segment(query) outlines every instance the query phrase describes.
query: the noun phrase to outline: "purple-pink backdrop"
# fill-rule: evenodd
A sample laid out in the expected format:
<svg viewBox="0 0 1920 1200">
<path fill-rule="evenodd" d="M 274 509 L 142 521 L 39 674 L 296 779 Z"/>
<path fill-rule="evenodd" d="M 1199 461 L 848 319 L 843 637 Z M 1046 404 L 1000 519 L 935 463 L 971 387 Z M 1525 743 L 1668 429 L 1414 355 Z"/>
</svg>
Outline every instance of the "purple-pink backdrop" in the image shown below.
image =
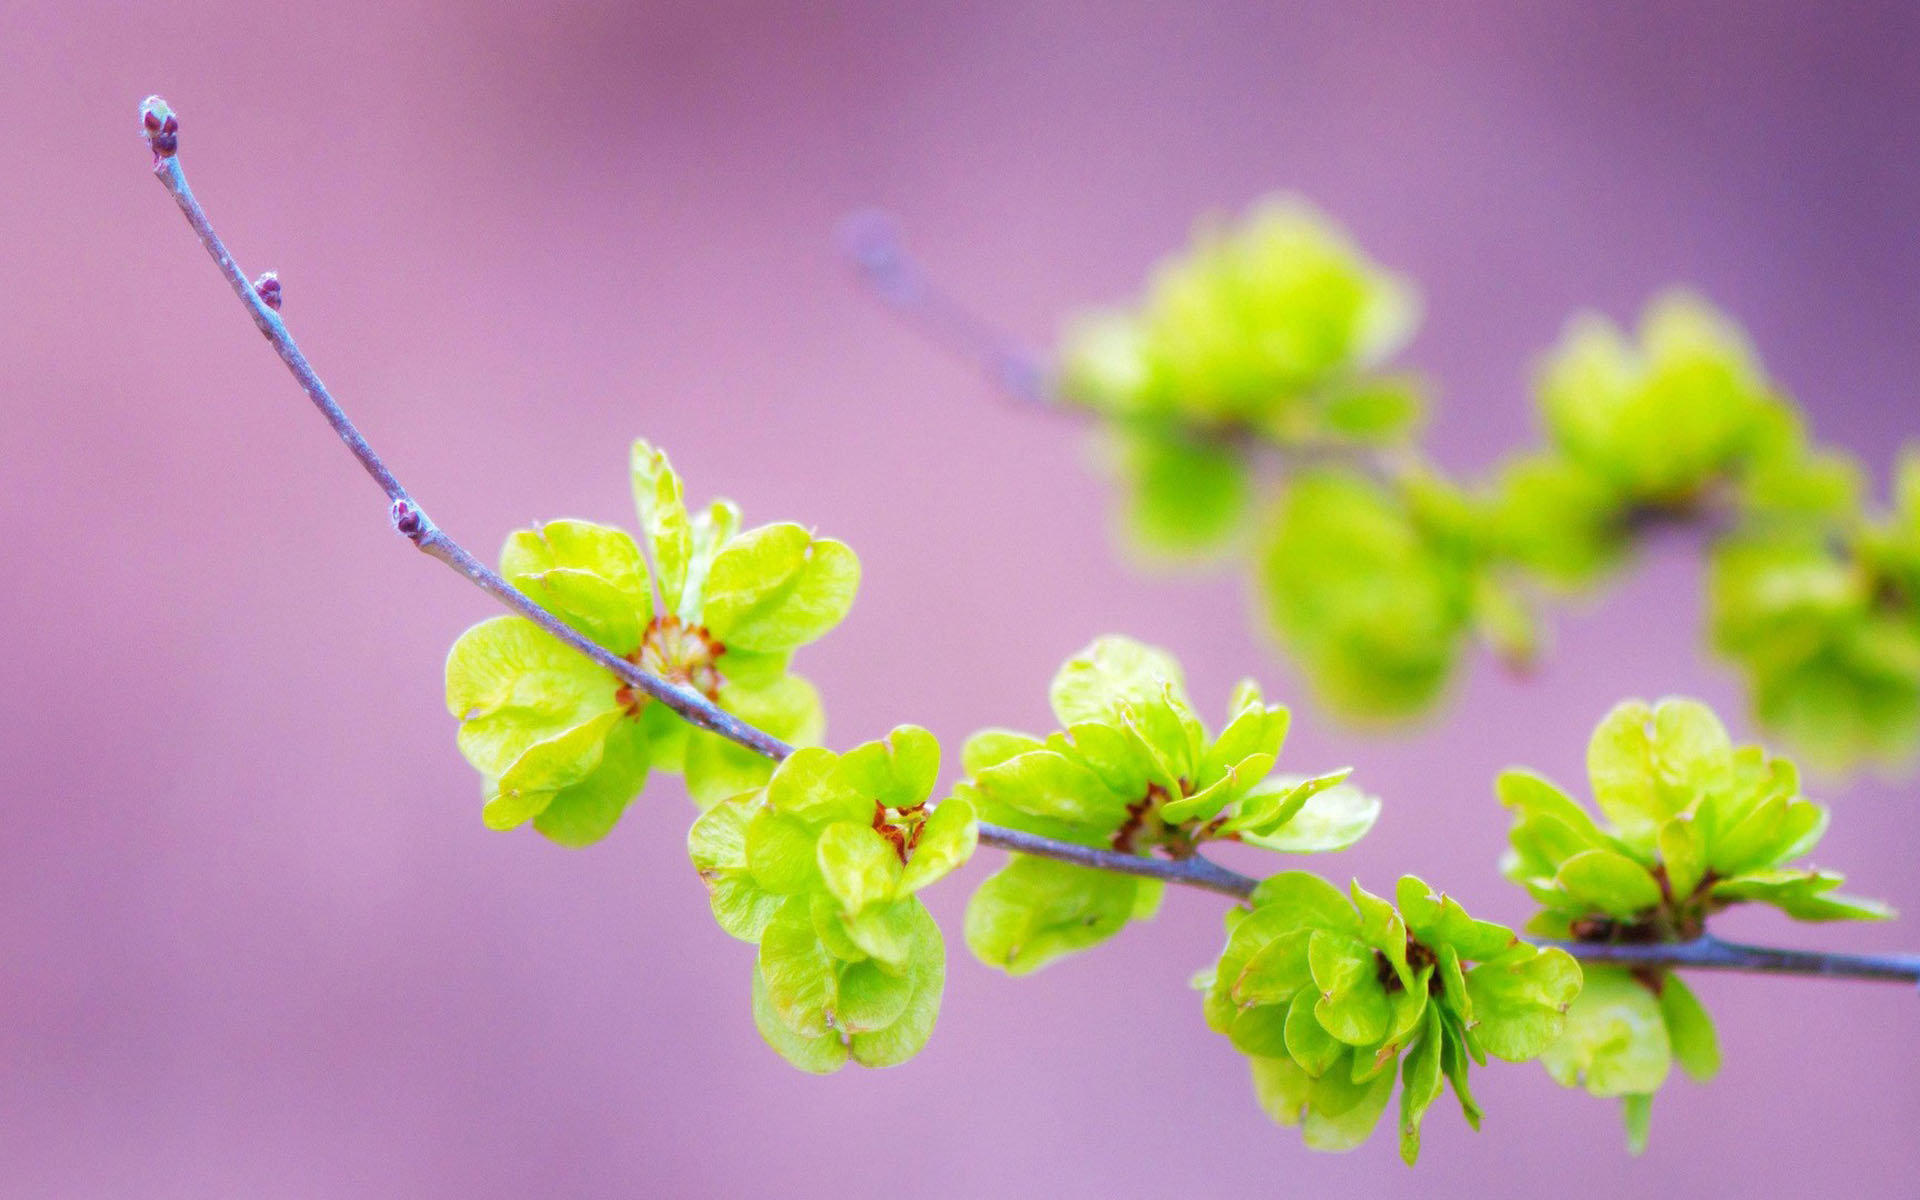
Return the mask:
<svg viewBox="0 0 1920 1200">
<path fill-rule="evenodd" d="M 1014 982 L 957 953 L 936 1038 L 910 1066 L 814 1080 L 760 1045 L 746 1011 L 750 951 L 714 929 L 682 851 L 689 805 L 663 778 L 609 841 L 583 853 L 485 830 L 440 697 L 444 648 L 491 603 L 391 535 L 380 499 L 296 393 L 150 178 L 133 111 L 155 89 L 183 111 L 192 177 L 248 269 L 282 271 L 291 320 L 330 381 L 442 522 L 486 552 L 514 525 L 563 514 L 627 522 L 624 443 L 640 433 L 670 448 L 696 495 L 732 494 L 752 518 L 809 520 L 860 550 L 867 581 L 851 620 L 800 662 L 826 695 L 837 745 L 913 719 L 955 745 L 981 724 L 1039 725 L 1052 666 L 1098 631 L 1126 631 L 1175 649 L 1210 715 L 1242 672 L 1299 701 L 1299 679 L 1249 630 L 1237 576 L 1144 578 L 1110 554 L 1107 499 L 1073 423 L 1020 411 L 856 294 L 829 241 L 847 209 L 883 203 L 953 287 L 1036 339 L 1074 306 L 1126 294 L 1199 212 L 1298 188 L 1424 285 L 1430 315 L 1411 356 L 1442 383 L 1435 452 L 1465 471 L 1532 437 L 1526 372 L 1577 305 L 1625 316 L 1666 282 L 1691 281 L 1742 318 L 1821 434 L 1885 472 L 1898 439 L 1918 433 L 1920 25 L 1911 6 L 1743 4 L 1631 17 L 1594 6 L 1124 5 L 495 6 L 384 0 L 293 19 L 279 5 L 204 2 L 0 8 L 0 117 L 7 147 L 0 266 L 0 496 L 8 532 L 0 727 L 0 1190 L 10 1195 L 959 1195 L 1382 1194 L 1900 1194 L 1914 1178 L 1920 1000 L 1896 987 L 1703 977 L 1728 1057 L 1720 1082 L 1663 1092 L 1648 1155 L 1626 1157 L 1612 1108 L 1512 1066 L 1478 1076 L 1488 1127 L 1477 1137 L 1443 1104 L 1413 1176 L 1385 1136 L 1350 1156 L 1314 1156 L 1257 1112 L 1238 1056 L 1204 1028 L 1186 977 L 1217 947 L 1219 900 L 1189 893 L 1103 950 Z M 1443 716 L 1415 732 L 1362 738 L 1299 702 L 1289 764 L 1353 764 L 1388 807 L 1363 847 L 1317 866 L 1374 882 L 1416 869 L 1496 918 L 1522 918 L 1525 899 L 1496 876 L 1503 824 L 1489 781 L 1516 761 L 1577 781 L 1587 730 L 1625 694 L 1702 694 L 1748 733 L 1734 679 L 1699 653 L 1696 564 L 1671 545 L 1596 604 L 1562 618 L 1550 667 L 1525 684 L 1478 663 Z M 1828 783 L 1837 818 L 1823 854 L 1866 891 L 1920 914 L 1912 786 Z M 1920 946 L 1920 924 L 1818 931 L 1742 916 L 1727 933 L 1858 949 Z M 955 932 L 965 884 L 931 900 Z"/>
</svg>

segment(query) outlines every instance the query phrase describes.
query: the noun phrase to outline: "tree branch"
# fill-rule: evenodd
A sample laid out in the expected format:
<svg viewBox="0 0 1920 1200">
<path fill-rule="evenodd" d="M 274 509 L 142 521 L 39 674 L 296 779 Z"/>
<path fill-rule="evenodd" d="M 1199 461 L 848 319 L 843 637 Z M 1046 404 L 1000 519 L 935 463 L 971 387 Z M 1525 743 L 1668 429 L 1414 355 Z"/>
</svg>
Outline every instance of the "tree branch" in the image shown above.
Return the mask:
<svg viewBox="0 0 1920 1200">
<path fill-rule="evenodd" d="M 271 273 L 251 284 L 227 249 L 189 187 L 177 155 L 179 121 L 165 101 L 154 95 L 141 106 L 142 125 L 154 158 L 154 173 L 299 386 L 387 497 L 394 528 L 425 553 L 448 566 L 506 606 L 691 722 L 778 762 L 794 748 L 721 709 L 696 691 L 679 687 L 606 650 L 540 607 L 433 523 L 329 392 L 279 316 L 280 287 Z M 1646 966 L 1675 966 L 1882 980 L 1920 981 L 1920 956 L 1856 956 L 1742 946 L 1705 937 L 1692 942 L 1648 945 L 1556 944 L 1583 960 Z M 1038 403 L 1048 401 L 1038 359 L 929 287 L 881 225 L 849 232 L 849 243 L 864 266 L 927 317 L 974 346 L 1004 384 Z M 981 844 L 1106 871 L 1148 877 L 1246 900 L 1260 881 L 1197 856 L 1170 860 L 1072 844 L 982 822 L 978 833 Z"/>
</svg>

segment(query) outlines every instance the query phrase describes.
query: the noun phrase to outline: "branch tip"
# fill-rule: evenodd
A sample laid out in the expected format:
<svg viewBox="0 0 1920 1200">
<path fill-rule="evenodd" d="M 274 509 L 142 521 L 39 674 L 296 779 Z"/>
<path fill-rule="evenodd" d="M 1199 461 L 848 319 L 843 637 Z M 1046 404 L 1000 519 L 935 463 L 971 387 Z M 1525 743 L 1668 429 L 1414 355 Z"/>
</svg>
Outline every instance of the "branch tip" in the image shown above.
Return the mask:
<svg viewBox="0 0 1920 1200">
<path fill-rule="evenodd" d="M 910 272 L 904 253 L 898 223 L 891 215 L 881 209 L 863 209 L 850 214 L 840 224 L 836 238 L 842 252 L 852 265 L 871 280 L 874 285 L 888 292 L 898 292 L 905 287 Z"/>
<path fill-rule="evenodd" d="M 148 97 L 143 101 L 140 110 L 143 135 L 153 152 L 156 166 L 163 160 L 171 158 L 177 153 L 179 123 L 176 114 L 163 98 L 156 94 Z"/>
</svg>

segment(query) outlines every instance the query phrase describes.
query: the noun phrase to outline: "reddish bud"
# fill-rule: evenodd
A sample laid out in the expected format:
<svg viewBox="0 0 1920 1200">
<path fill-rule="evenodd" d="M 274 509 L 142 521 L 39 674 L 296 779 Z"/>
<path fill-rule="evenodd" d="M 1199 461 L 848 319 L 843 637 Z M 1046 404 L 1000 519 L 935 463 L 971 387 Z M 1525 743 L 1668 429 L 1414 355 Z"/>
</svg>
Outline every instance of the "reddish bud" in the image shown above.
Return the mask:
<svg viewBox="0 0 1920 1200">
<path fill-rule="evenodd" d="M 157 95 L 147 97 L 141 107 L 141 121 L 143 133 L 157 160 L 173 157 L 177 152 L 179 123 L 176 115 L 166 101 Z"/>
<path fill-rule="evenodd" d="M 254 280 L 252 285 L 256 293 L 265 305 L 276 312 L 281 311 L 283 300 L 281 284 L 275 271 L 266 271 Z"/>
</svg>

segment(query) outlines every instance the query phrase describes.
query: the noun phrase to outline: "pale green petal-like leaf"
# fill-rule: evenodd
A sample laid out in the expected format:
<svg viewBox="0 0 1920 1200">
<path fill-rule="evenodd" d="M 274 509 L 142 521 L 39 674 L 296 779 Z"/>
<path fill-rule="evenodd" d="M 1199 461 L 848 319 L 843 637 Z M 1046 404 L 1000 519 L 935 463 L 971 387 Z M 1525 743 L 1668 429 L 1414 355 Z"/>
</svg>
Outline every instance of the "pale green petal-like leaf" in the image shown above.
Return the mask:
<svg viewBox="0 0 1920 1200">
<path fill-rule="evenodd" d="M 609 732 L 622 718 L 618 712 L 609 712 L 529 747 L 496 779 L 490 782 L 482 816 L 488 827 L 499 831 L 513 828 L 542 813 L 562 791 L 588 779 L 602 764 Z"/>
<path fill-rule="evenodd" d="M 891 902 L 904 869 L 892 844 L 871 826 L 852 822 L 835 822 L 819 833 L 816 848 L 818 870 L 827 887 L 848 914 L 858 914 L 870 905 Z"/>
<path fill-rule="evenodd" d="M 1134 546 L 1150 555 L 1178 558 L 1204 557 L 1224 550 L 1243 529 L 1252 491 L 1243 451 L 1222 442 L 1158 433 L 1120 436 L 1116 460 L 1127 498 L 1123 527 Z"/>
<path fill-rule="evenodd" d="M 930 1038 L 940 1006 L 945 978 L 945 948 L 938 926 L 918 900 L 906 900 L 901 905 L 909 914 L 911 952 L 906 974 L 912 988 L 902 1014 L 883 1028 L 866 1032 L 855 1032 L 850 1039 L 853 1057 L 864 1066 L 876 1068 L 899 1064 L 916 1055 Z"/>
<path fill-rule="evenodd" d="M 927 801 L 938 776 L 941 757 L 939 744 L 932 734 L 919 726 L 901 725 L 889 732 L 884 739 L 861 744 L 841 756 L 838 772 L 843 786 L 869 797 L 890 809 L 910 809 Z"/>
<path fill-rule="evenodd" d="M 1135 907 L 1135 879 L 1031 856 L 1014 855 L 1007 865 L 983 882 L 969 901 L 964 931 L 969 947 L 982 962 L 1015 975 L 1027 974 L 1061 957 L 1104 941 L 1125 925 Z"/>
<path fill-rule="evenodd" d="M 1676 974 L 1669 972 L 1663 976 L 1659 999 L 1660 1008 L 1676 1060 L 1687 1074 L 1696 1080 L 1707 1081 L 1717 1075 L 1720 1065 L 1720 1051 L 1712 1019 L 1698 999 Z"/>
<path fill-rule="evenodd" d="M 1663 897 L 1658 883 L 1643 865 L 1623 855 L 1607 850 L 1590 850 L 1578 854 L 1563 862 L 1555 880 L 1575 905 L 1614 917 L 1629 918 L 1660 904 Z"/>
<path fill-rule="evenodd" d="M 776 810 L 790 814 L 813 826 L 820 826 L 837 821 L 870 821 L 874 811 L 873 800 L 849 788 L 838 772 L 838 755 L 822 748 L 802 748 L 783 760 L 766 787 L 767 803 Z"/>
<path fill-rule="evenodd" d="M 1175 704 L 1190 709 L 1185 694 L 1184 677 L 1177 662 L 1166 652 L 1122 636 L 1110 635 L 1099 638 L 1060 668 L 1051 684 L 1050 697 L 1054 713 L 1064 727 L 1089 722 L 1112 722 L 1125 706 L 1141 708 L 1163 703 L 1171 686 Z"/>
<path fill-rule="evenodd" d="M 1420 1148 L 1420 1128 L 1427 1110 L 1439 1095 L 1442 1087 L 1441 1063 L 1443 1042 L 1437 1012 L 1429 1011 L 1426 1017 L 1424 1031 L 1409 1051 L 1402 1064 L 1402 1103 L 1400 1127 L 1400 1151 L 1402 1159 L 1411 1167 L 1417 1160 Z"/>
<path fill-rule="evenodd" d="M 901 894 L 911 894 L 940 879 L 967 861 L 976 847 L 978 838 L 978 821 L 972 804 L 962 796 L 953 796 L 936 806 L 921 827 L 898 887 Z"/>
<path fill-rule="evenodd" d="M 1288 1004 L 1302 994 L 1314 993 L 1314 979 L 1309 956 L 1311 939 L 1318 930 L 1310 928 L 1293 928 L 1272 938 L 1246 956 L 1236 973 L 1222 978 L 1233 1001 L 1240 1005 L 1274 1006 Z"/>
<path fill-rule="evenodd" d="M 692 531 L 679 478 L 668 461 L 666 454 L 643 440 L 636 440 L 631 447 L 630 460 L 632 488 L 641 528 L 648 541 L 661 600 L 665 610 L 678 613 L 686 581 L 692 549 Z"/>
<path fill-rule="evenodd" d="M 747 866 L 755 882 L 765 890 L 784 895 L 801 895 L 821 885 L 816 848 L 819 832 L 806 821 L 788 812 L 773 808 L 763 808 L 753 814 L 747 824 L 745 842 Z"/>
<path fill-rule="evenodd" d="M 986 729 L 969 738 L 962 750 L 962 769 L 970 776 L 975 776 L 1020 754 L 1044 748 L 1043 740 L 1030 735 L 1002 729 Z"/>
<path fill-rule="evenodd" d="M 1037 817 L 1105 828 L 1117 826 L 1123 817 L 1126 801 L 1112 793 L 1099 777 L 1081 763 L 1053 750 L 1036 750 L 1014 756 L 975 775 L 975 783 L 982 795 L 995 803 Z"/>
<path fill-rule="evenodd" d="M 1582 975 L 1578 963 L 1558 948 L 1548 948 L 1527 957 L 1481 964 L 1466 973 L 1467 992 L 1471 998 L 1475 1023 L 1471 1031 L 1487 1052 L 1509 1061 L 1523 1061 L 1537 1056 L 1563 1032 L 1565 1010 L 1580 992 Z"/>
<path fill-rule="evenodd" d="M 870 906 L 856 914 L 843 914 L 843 925 L 848 938 L 863 952 L 890 969 L 901 970 L 908 964 L 922 935 L 919 921 L 925 914 L 924 906 L 915 898 L 908 897 L 891 903 Z"/>
<path fill-rule="evenodd" d="M 1588 771 L 1596 802 L 1629 843 L 1640 849 L 1651 847 L 1659 825 L 1668 815 L 1658 796 L 1653 743 L 1648 729 L 1653 713 L 1642 701 L 1629 701 L 1616 706 L 1595 730 L 1588 748 Z"/>
<path fill-rule="evenodd" d="M 1658 835 L 1658 849 L 1666 872 L 1669 890 L 1677 897 L 1692 896 L 1707 870 L 1705 839 L 1697 823 L 1686 813 L 1663 824 Z"/>
<path fill-rule="evenodd" d="M 888 972 L 872 959 L 863 959 L 843 968 L 839 978 L 835 1026 L 851 1034 L 880 1030 L 895 1022 L 905 1013 L 913 992 L 913 983 L 910 974 Z"/>
<path fill-rule="evenodd" d="M 465 758 L 484 775 L 499 776 L 533 745 L 558 736 L 619 708 L 615 695 L 619 685 L 612 675 L 522 617 L 499 617 L 471 627 L 454 643 L 446 667 L 446 698 L 449 711 L 462 722 L 457 739 Z"/>
<path fill-rule="evenodd" d="M 766 985 L 766 997 L 779 1023 L 796 1034 L 813 1038 L 830 1032 L 837 991 L 837 976 L 832 957 L 826 952 L 813 928 L 807 897 L 795 896 L 786 903 L 764 929 L 757 958 L 757 972 Z"/>
<path fill-rule="evenodd" d="M 532 822 L 538 832 L 563 846 L 582 847 L 598 841 L 609 833 L 628 805 L 643 790 L 649 773 L 648 746 L 643 729 L 633 720 L 618 720 L 607 733 L 603 756 L 598 767 L 582 779 L 559 790 Z"/>
<path fill-rule="evenodd" d="M 1242 841 L 1271 850 L 1288 853 L 1324 853 L 1346 849 L 1359 841 L 1372 828 L 1381 811 L 1381 801 L 1351 786 L 1337 785 L 1315 792 L 1309 792 L 1296 812 L 1270 833 L 1242 833 Z"/>
<path fill-rule="evenodd" d="M 1239 694 L 1233 707 L 1234 716 L 1202 756 L 1198 778 L 1204 781 L 1255 754 L 1277 760 L 1290 726 L 1290 711 L 1283 706 L 1260 705 L 1256 689 L 1250 703 Z M 1251 681 L 1244 681 L 1242 687 L 1250 686 Z"/>
<path fill-rule="evenodd" d="M 534 529 L 517 531 L 508 538 L 501 557 L 501 574 L 533 600 L 615 654 L 626 655 L 637 647 L 652 615 L 653 593 L 645 561 L 631 536 L 619 529 L 578 520 L 558 520 Z"/>
<path fill-rule="evenodd" d="M 1327 1072 L 1347 1051 L 1346 1045 L 1329 1034 L 1314 1013 L 1320 997 L 1308 989 L 1295 995 L 1287 1009 L 1283 1033 L 1286 1056 L 1290 1057 L 1310 1075 L 1317 1077 Z"/>
<path fill-rule="evenodd" d="M 1644 1153 L 1649 1140 L 1652 1096 L 1648 1094 L 1627 1095 L 1622 1098 L 1622 1116 L 1625 1127 L 1629 1152 L 1636 1156 Z"/>
<path fill-rule="evenodd" d="M 1541 1052 L 1542 1065 L 1561 1086 L 1582 1087 L 1595 1096 L 1619 1096 L 1656 1091 L 1665 1081 L 1673 1056 L 1668 1027 L 1662 1016 L 1662 1004 L 1649 989 L 1624 969 L 1595 966 L 1586 970 L 1584 986 L 1567 1010 L 1563 1033 Z"/>
<path fill-rule="evenodd" d="M 835 1030 L 814 1036 L 796 1033 L 783 1022 L 769 996 L 765 981 L 756 965 L 752 983 L 752 1009 L 756 1027 L 769 1045 L 797 1068 L 815 1074 L 831 1074 L 844 1065 L 849 1055 L 849 1049 Z"/>
<path fill-rule="evenodd" d="M 749 530 L 737 536 L 716 555 L 706 581 L 702 608 L 706 625 L 721 642 L 753 651 L 778 651 L 814 641 L 838 624 L 852 605 L 861 575 L 857 557 L 843 542 L 815 537 L 801 525 L 778 523 Z"/>
<path fill-rule="evenodd" d="M 1262 1004 L 1241 1009 L 1236 1013 L 1226 1034 L 1233 1046 L 1243 1054 L 1253 1057 L 1282 1057 L 1288 1055 L 1285 1031 L 1289 1013 L 1288 1006 L 1281 1004 Z"/>
<path fill-rule="evenodd" d="M 1314 981 L 1323 995 L 1315 1010 L 1316 1017 L 1333 1037 L 1350 1045 L 1372 1047 L 1383 1042 L 1391 1023 L 1391 1009 L 1381 982 L 1372 948 L 1354 938 L 1324 930 L 1316 931 L 1309 940 L 1309 961 Z"/>
</svg>

